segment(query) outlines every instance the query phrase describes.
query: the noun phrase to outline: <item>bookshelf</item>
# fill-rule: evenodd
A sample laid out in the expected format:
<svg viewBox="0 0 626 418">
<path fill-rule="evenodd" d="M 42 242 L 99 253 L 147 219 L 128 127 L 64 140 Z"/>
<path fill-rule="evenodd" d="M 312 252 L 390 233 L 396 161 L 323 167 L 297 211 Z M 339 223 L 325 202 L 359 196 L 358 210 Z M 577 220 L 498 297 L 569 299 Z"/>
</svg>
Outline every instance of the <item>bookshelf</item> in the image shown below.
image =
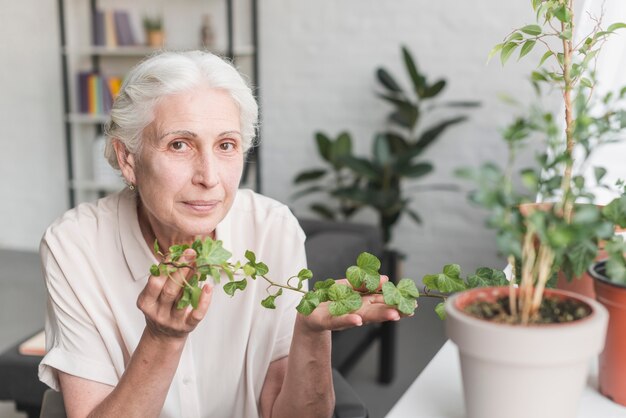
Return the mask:
<svg viewBox="0 0 626 418">
<path fill-rule="evenodd" d="M 64 122 L 67 169 L 67 182 L 70 208 L 82 202 L 94 200 L 124 187 L 120 177 L 109 167 L 102 154 L 102 127 L 107 119 L 107 106 L 111 103 L 104 98 L 114 93 L 115 85 L 133 65 L 161 48 L 177 50 L 204 48 L 233 60 L 237 67 L 250 79 L 258 95 L 258 51 L 257 0 L 246 0 L 239 2 L 232 0 L 137 0 L 130 2 L 123 0 L 58 0 L 62 62 Z M 259 151 L 257 147 L 246 158 L 242 186 L 261 191 Z M 143 17 L 160 16 L 165 34 L 163 46 L 148 46 L 142 23 Z M 214 42 L 209 46 L 202 46 L 201 27 L 208 14 L 211 23 Z M 119 14 L 127 21 L 119 26 L 110 22 L 120 22 L 110 17 Z M 111 33 L 116 33 L 118 39 L 111 43 Z M 102 23 L 109 18 L 107 26 Z"/>
</svg>

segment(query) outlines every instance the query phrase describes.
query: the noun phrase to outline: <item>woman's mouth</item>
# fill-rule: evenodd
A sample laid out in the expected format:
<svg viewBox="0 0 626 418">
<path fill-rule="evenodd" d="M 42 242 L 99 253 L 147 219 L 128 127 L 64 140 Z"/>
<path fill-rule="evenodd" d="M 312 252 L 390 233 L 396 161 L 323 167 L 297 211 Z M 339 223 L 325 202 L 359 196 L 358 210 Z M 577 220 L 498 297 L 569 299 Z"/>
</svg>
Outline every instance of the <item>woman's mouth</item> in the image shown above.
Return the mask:
<svg viewBox="0 0 626 418">
<path fill-rule="evenodd" d="M 189 209 L 195 212 L 202 213 L 207 213 L 212 211 L 220 202 L 219 200 L 192 200 L 188 201 L 184 201 L 183 204 Z"/>
</svg>

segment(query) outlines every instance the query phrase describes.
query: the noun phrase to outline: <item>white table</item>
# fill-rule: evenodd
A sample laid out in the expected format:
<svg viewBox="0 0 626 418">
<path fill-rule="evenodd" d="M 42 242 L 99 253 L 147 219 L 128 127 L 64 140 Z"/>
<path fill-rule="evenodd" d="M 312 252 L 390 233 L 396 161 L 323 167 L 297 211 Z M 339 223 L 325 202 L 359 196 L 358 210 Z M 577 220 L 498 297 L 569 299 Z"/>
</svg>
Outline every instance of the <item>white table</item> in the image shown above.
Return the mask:
<svg viewBox="0 0 626 418">
<path fill-rule="evenodd" d="M 457 348 L 449 339 L 386 416 L 386 418 L 465 418 L 459 357 Z M 587 384 L 580 401 L 579 413 L 576 418 L 626 418 L 626 408 L 610 401 L 597 391 L 597 366 L 594 360 Z"/>
</svg>

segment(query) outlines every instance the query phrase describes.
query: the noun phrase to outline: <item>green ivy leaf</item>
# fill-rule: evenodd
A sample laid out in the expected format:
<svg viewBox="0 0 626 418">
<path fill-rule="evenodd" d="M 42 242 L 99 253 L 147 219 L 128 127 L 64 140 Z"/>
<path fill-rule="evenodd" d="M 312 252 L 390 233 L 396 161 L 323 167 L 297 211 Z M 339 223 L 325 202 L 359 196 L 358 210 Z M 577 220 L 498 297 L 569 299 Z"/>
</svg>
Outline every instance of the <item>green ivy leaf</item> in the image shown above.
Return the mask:
<svg viewBox="0 0 626 418">
<path fill-rule="evenodd" d="M 215 241 L 210 238 L 206 238 L 197 252 L 196 263 L 198 265 L 221 265 L 229 260 L 228 259 L 233 255 L 222 247 L 222 241 L 219 240 Z"/>
<path fill-rule="evenodd" d="M 275 303 L 275 299 L 281 295 L 282 295 L 282 289 L 279 289 L 277 293 L 273 295 L 270 295 L 266 298 L 262 300 L 261 305 L 266 308 L 269 309 L 274 309 L 276 308 Z"/>
<path fill-rule="evenodd" d="M 357 265 L 349 267 L 346 272 L 346 276 L 351 285 L 356 289 L 361 288 L 364 284 L 369 291 L 374 291 L 379 287 L 380 281 L 380 275 L 378 271 L 380 268 L 380 260 L 372 254 L 364 252 L 357 257 Z"/>
<path fill-rule="evenodd" d="M 240 290 L 242 291 L 246 288 L 247 284 L 247 281 L 244 277 L 244 279 L 237 281 L 233 281 L 228 283 L 224 285 L 223 289 L 229 296 L 233 296 L 236 290 Z"/>
<path fill-rule="evenodd" d="M 407 298 L 414 298 L 414 299 L 419 297 L 419 292 L 413 280 L 412 279 L 402 278 L 397 285 L 397 288 L 402 296 L 402 297 Z"/>
<path fill-rule="evenodd" d="M 456 264 L 445 265 L 442 273 L 423 276 L 423 283 L 429 288 L 444 293 L 448 293 L 466 290 L 466 285 L 460 277 L 460 266 Z"/>
<path fill-rule="evenodd" d="M 330 313 L 334 316 L 340 316 L 358 310 L 361 306 L 362 302 L 360 294 L 346 285 L 340 284 L 334 284 L 328 291 L 328 295 L 331 302 L 328 307 Z"/>
<path fill-rule="evenodd" d="M 189 287 L 190 298 L 190 302 L 193 308 L 197 309 L 199 304 L 199 300 L 202 292 L 201 288 L 197 287 L 197 285 Z"/>
<path fill-rule="evenodd" d="M 387 305 L 396 307 L 401 313 L 408 315 L 412 314 L 417 306 L 416 298 L 420 296 L 414 282 L 410 279 L 401 279 L 397 287 L 391 282 L 385 282 L 382 287 L 384 300 Z"/>
<path fill-rule="evenodd" d="M 503 271 L 493 269 L 485 267 L 482 267 L 477 269 L 475 274 L 467 278 L 468 287 L 473 288 L 480 287 L 501 286 L 506 285 L 509 283 Z"/>
<path fill-rule="evenodd" d="M 304 294 L 300 302 L 296 308 L 298 312 L 306 316 L 310 315 L 320 303 L 318 296 L 315 292 L 310 291 Z"/>
<path fill-rule="evenodd" d="M 248 260 L 251 265 L 254 265 L 256 262 L 256 256 L 253 251 L 247 250 L 246 250 L 245 254 L 245 258 Z"/>
<path fill-rule="evenodd" d="M 256 273 L 256 275 L 262 276 L 267 274 L 269 273 L 269 269 L 267 265 L 265 263 L 259 262 L 261 263 L 257 263 L 255 267 Z"/>
<path fill-rule="evenodd" d="M 435 307 L 435 311 L 441 320 L 445 320 L 446 319 L 445 304 L 444 302 L 440 302 L 442 303 L 438 303 Z"/>
<path fill-rule="evenodd" d="M 243 271 L 246 276 L 252 276 L 256 274 L 256 269 L 253 264 L 252 266 L 250 263 L 248 263 L 243 266 Z"/>
<path fill-rule="evenodd" d="M 160 276 L 160 270 L 158 265 L 154 264 L 150 267 L 150 274 L 154 276 Z"/>
<path fill-rule="evenodd" d="M 177 309 L 181 309 L 185 308 L 191 304 L 191 289 L 188 285 L 183 289 L 183 293 L 180 299 L 178 300 L 177 305 Z"/>
</svg>

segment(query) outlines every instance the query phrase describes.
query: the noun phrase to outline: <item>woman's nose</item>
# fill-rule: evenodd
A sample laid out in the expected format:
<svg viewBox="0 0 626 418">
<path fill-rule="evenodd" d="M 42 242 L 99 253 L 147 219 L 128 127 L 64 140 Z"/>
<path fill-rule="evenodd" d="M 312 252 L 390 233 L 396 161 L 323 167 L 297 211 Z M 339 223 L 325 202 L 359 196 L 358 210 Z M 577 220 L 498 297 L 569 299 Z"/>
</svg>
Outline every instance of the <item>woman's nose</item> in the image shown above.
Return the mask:
<svg viewBox="0 0 626 418">
<path fill-rule="evenodd" d="M 193 183 L 209 188 L 213 187 L 219 183 L 219 173 L 217 161 L 212 152 L 206 152 L 201 154 L 200 154 L 194 163 L 195 165 L 194 175 L 192 179 Z"/>
</svg>

